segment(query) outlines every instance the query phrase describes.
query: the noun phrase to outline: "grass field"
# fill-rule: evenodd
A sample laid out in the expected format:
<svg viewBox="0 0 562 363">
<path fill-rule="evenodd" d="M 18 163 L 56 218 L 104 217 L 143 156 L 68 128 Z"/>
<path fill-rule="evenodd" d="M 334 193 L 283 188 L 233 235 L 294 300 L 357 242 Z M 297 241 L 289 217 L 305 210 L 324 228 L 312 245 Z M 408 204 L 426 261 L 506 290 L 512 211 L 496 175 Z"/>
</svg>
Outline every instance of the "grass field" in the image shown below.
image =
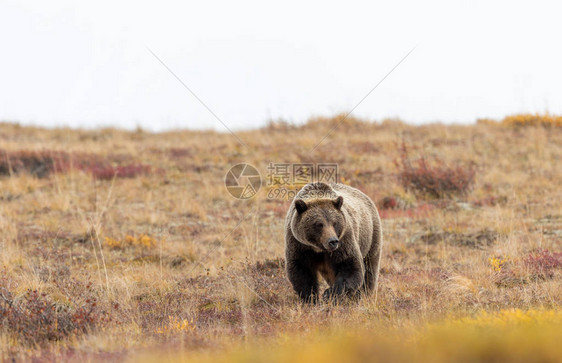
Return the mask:
<svg viewBox="0 0 562 363">
<path fill-rule="evenodd" d="M 562 121 L 555 116 L 517 115 L 499 121 L 483 120 L 468 126 L 434 124 L 414 127 L 396 120 L 371 122 L 339 116 L 312 119 L 300 126 L 275 121 L 264 128 L 236 133 L 245 145 L 229 134 L 206 131 L 183 131 L 155 134 L 142 131 L 45 129 L 0 123 L 0 359 L 158 361 L 166 360 L 223 361 L 365 361 L 475 361 L 562 361 L 562 190 Z M 270 163 L 336 163 L 339 181 L 361 189 L 377 203 L 382 218 L 384 241 L 381 275 L 377 294 L 355 303 L 300 305 L 284 274 L 283 225 L 289 198 L 272 198 L 266 176 Z M 241 162 L 254 165 L 263 177 L 262 189 L 250 200 L 237 200 L 228 193 L 223 180 L 230 167 Z M 335 126 L 335 131 L 313 150 L 316 144 Z"/>
</svg>

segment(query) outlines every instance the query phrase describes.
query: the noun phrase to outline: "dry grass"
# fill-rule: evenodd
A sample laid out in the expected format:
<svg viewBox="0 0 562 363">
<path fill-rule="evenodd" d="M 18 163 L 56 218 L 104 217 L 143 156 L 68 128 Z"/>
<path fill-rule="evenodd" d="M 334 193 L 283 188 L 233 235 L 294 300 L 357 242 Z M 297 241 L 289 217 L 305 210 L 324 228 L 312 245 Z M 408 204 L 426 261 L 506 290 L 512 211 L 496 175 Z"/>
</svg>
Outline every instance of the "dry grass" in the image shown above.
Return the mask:
<svg viewBox="0 0 562 363">
<path fill-rule="evenodd" d="M 527 326 L 502 339 L 492 333 L 495 323 L 485 323 L 484 334 L 474 334 L 467 316 L 479 319 L 518 307 L 520 314 L 560 314 L 562 263 L 562 196 L 559 185 L 562 175 L 562 130 L 554 122 L 548 128 L 530 121 L 513 128 L 510 122 L 455 126 L 431 125 L 415 127 L 394 120 L 374 124 L 349 117 L 312 153 L 317 142 L 343 118 L 316 118 L 302 126 L 275 122 L 262 129 L 238 133 L 248 146 L 243 148 L 230 134 L 185 131 L 156 134 L 105 129 L 93 131 L 47 130 L 0 123 L 0 251 L 0 359 L 21 358 L 114 360 L 160 357 L 163 350 L 172 359 L 184 359 L 198 351 L 197 359 L 219 358 L 238 354 L 239 360 L 260 359 L 260 345 L 286 347 L 267 350 L 279 353 L 279 360 L 290 360 L 292 351 L 301 359 L 339 350 L 356 359 L 381 351 L 399 360 L 413 357 L 440 360 L 448 353 L 434 342 L 452 334 L 434 327 L 462 321 L 468 326 L 452 336 L 468 342 L 459 352 L 459 359 L 482 358 L 490 348 L 482 339 L 496 342 L 498 359 L 512 357 L 508 349 L 533 346 L 521 344 L 525 337 L 538 342 L 546 361 L 560 348 L 546 345 L 560 337 L 560 325 L 540 329 Z M 385 243 L 378 297 L 338 306 L 301 306 L 292 292 L 283 272 L 283 221 L 289 201 L 268 199 L 265 187 L 251 200 L 239 201 L 229 196 L 222 182 L 229 167 L 242 161 L 254 165 L 265 175 L 269 163 L 338 163 L 340 180 L 361 189 L 381 204 Z M 471 181 L 461 192 L 437 189 L 436 193 L 421 192 L 403 183 L 401 166 L 402 144 L 407 145 L 410 160 L 438 160 L 440 164 L 426 164 L 423 177 L 459 177 L 446 171 L 469 165 Z M 387 341 L 397 337 L 410 339 L 413 351 Z M 418 337 L 423 329 L 434 329 L 425 340 Z M 389 332 L 378 344 L 372 342 Z"/>
</svg>

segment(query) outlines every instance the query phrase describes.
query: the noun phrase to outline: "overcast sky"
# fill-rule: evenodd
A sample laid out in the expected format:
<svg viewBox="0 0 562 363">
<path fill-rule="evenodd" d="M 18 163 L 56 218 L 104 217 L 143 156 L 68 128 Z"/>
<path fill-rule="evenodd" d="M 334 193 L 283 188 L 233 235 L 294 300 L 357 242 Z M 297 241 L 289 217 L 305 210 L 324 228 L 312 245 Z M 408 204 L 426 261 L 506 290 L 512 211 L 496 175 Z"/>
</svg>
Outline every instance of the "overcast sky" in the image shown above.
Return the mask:
<svg viewBox="0 0 562 363">
<path fill-rule="evenodd" d="M 417 47 L 352 113 L 357 116 L 376 120 L 395 116 L 412 123 L 435 122 L 473 122 L 480 117 L 501 118 L 507 114 L 530 112 L 562 113 L 562 20 L 562 7 L 557 2 L 473 1 L 420 1 L 356 2 L 294 1 L 272 2 L 259 1 L 139 2 L 14 1 L 0 0 L 0 120 L 47 126 L 95 127 L 108 125 L 129 128 L 141 127 L 156 131 L 173 128 L 225 130 L 221 123 L 149 52 L 148 47 L 231 129 L 259 127 L 271 119 L 282 119 L 299 123 L 314 115 L 328 115 L 352 109 L 412 48 Z"/>
</svg>

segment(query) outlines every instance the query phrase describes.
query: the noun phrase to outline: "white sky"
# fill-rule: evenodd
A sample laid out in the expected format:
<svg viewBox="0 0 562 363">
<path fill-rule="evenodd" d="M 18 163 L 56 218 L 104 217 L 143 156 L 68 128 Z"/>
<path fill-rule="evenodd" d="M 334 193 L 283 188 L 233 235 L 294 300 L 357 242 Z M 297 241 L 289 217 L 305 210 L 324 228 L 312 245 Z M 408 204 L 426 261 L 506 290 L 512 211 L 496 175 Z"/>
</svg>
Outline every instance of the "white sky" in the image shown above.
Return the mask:
<svg viewBox="0 0 562 363">
<path fill-rule="evenodd" d="M 290 1 L 276 2 L 254 1 L 160 1 L 149 4 L 136 2 L 18 1 L 0 0 L 0 120 L 47 126 L 66 125 L 76 127 L 114 126 L 132 128 L 138 125 L 150 130 L 181 128 L 225 130 L 223 126 L 148 52 L 147 45 L 232 129 L 257 127 L 272 119 L 282 118 L 294 122 L 303 122 L 312 115 L 329 115 L 351 109 L 415 45 L 417 49 L 355 110 L 354 115 L 379 120 L 386 117 L 399 117 L 408 122 L 472 122 L 479 117 L 501 118 L 507 114 L 526 112 L 562 113 L 562 6 L 559 2 L 473 1 L 413 1 L 363 2 Z"/>
</svg>

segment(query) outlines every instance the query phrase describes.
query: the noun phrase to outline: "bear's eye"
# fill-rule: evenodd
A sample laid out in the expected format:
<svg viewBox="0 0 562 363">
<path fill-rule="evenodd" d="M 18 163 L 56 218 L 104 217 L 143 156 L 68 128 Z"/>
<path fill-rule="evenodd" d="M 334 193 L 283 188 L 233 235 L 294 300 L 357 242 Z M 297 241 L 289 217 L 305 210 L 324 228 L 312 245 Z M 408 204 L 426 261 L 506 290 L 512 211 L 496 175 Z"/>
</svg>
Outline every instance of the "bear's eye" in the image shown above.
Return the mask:
<svg viewBox="0 0 562 363">
<path fill-rule="evenodd" d="M 314 225 L 315 228 L 318 229 L 322 228 L 323 227 L 323 223 L 319 222 L 315 222 Z"/>
</svg>

